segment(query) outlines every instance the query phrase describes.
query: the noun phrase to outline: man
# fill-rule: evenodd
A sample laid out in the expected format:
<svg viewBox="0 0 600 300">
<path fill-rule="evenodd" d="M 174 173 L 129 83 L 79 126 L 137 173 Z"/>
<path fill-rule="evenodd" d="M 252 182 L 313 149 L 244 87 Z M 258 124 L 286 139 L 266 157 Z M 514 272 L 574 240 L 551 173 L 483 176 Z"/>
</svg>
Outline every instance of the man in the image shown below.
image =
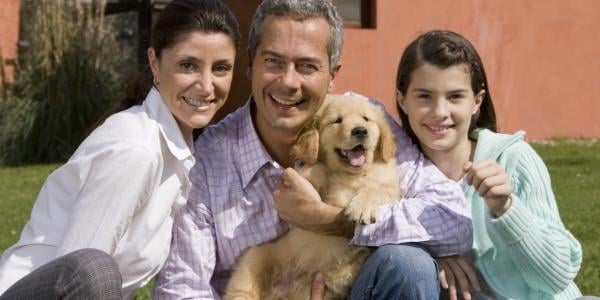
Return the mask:
<svg viewBox="0 0 600 300">
<path fill-rule="evenodd" d="M 187 205 L 176 218 L 173 231 L 172 247 L 167 262 L 157 278 L 154 292 L 157 299 L 189 298 L 215 299 L 221 296 L 237 260 L 245 250 L 252 246 L 268 242 L 284 234 L 288 228 L 287 222 L 304 228 L 344 235 L 347 223 L 340 209 L 323 203 L 312 186 L 292 169 L 293 159 L 289 152 L 301 128 L 312 118 L 323 102 L 328 91 L 332 90 L 335 78 L 339 71 L 341 50 L 343 41 L 342 22 L 334 6 L 328 0 L 264 0 L 257 9 L 250 33 L 249 53 L 251 61 L 252 98 L 247 104 L 216 125 L 207 129 L 195 142 L 197 163 L 191 173 L 193 186 Z M 366 226 L 357 226 L 352 241 L 359 245 L 378 246 L 420 241 L 437 254 L 451 255 L 470 248 L 470 222 L 461 188 L 449 181 L 421 156 L 404 133 L 395 126 L 400 152 L 397 159 L 403 178 L 403 190 L 408 197 L 398 204 L 383 208 L 380 215 L 384 222 Z M 354 286 L 351 297 L 431 299 L 439 296 L 439 285 L 435 264 L 430 254 L 421 246 L 407 244 L 381 247 L 370 257 Z M 322 288 L 322 278 L 318 277 L 315 286 Z M 435 210 L 435 214 L 424 216 L 427 209 Z M 450 227 L 453 234 L 444 234 Z"/>
</svg>

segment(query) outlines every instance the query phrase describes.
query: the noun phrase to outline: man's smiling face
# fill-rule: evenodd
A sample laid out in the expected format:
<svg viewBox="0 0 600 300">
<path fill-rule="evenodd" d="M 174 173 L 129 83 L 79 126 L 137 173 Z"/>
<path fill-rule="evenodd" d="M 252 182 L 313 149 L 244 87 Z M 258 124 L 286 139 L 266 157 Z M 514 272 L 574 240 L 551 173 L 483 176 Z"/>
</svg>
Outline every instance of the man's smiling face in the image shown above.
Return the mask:
<svg viewBox="0 0 600 300">
<path fill-rule="evenodd" d="M 275 131 L 287 131 L 298 132 L 303 125 L 315 114 L 323 102 L 333 80 L 333 76 L 330 70 L 327 48 L 330 36 L 330 26 L 324 18 L 313 18 L 301 21 L 294 20 L 288 17 L 268 16 L 262 26 L 260 36 L 260 42 L 251 66 L 252 90 L 257 109 L 256 120 L 257 126 L 263 135 Z"/>
</svg>

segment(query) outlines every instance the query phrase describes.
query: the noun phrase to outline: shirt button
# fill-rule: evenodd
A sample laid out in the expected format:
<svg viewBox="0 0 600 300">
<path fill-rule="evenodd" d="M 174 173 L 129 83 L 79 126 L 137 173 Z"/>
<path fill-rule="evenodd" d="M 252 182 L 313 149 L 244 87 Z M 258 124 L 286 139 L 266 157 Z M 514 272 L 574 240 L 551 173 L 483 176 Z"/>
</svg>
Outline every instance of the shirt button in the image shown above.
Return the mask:
<svg viewBox="0 0 600 300">
<path fill-rule="evenodd" d="M 184 162 L 184 167 L 187 169 L 191 169 L 193 167 L 194 163 L 191 159 L 186 159 Z"/>
</svg>

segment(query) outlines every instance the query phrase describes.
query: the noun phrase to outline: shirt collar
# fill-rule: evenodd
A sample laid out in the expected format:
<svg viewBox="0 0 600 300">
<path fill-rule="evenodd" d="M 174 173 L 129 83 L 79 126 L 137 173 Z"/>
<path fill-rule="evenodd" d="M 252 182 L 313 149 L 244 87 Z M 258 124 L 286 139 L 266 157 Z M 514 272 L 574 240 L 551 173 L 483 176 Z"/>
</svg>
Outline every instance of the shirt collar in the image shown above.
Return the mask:
<svg viewBox="0 0 600 300">
<path fill-rule="evenodd" d="M 251 97 L 242 108 L 242 122 L 239 123 L 238 128 L 238 133 L 239 135 L 237 140 L 240 158 L 245 161 L 241 165 L 241 169 L 242 183 L 245 188 L 264 165 L 268 165 L 277 168 L 281 168 L 279 164 L 273 160 L 266 150 L 257 133 L 253 123 L 251 111 L 252 106 L 255 105 L 253 100 Z"/>
<path fill-rule="evenodd" d="M 476 129 L 469 135 L 470 138 L 478 141 L 475 151 L 473 160 L 478 161 L 484 159 L 497 159 L 508 148 L 514 144 L 524 139 L 525 135 L 525 131 L 519 131 L 514 134 L 508 134 L 496 133 L 488 129 Z"/>
<path fill-rule="evenodd" d="M 192 136 L 184 137 L 174 117 L 162 99 L 159 92 L 153 87 L 148 94 L 143 105 L 148 112 L 150 116 L 158 122 L 161 133 L 169 150 L 177 159 L 181 161 L 191 157 L 193 158 Z"/>
</svg>

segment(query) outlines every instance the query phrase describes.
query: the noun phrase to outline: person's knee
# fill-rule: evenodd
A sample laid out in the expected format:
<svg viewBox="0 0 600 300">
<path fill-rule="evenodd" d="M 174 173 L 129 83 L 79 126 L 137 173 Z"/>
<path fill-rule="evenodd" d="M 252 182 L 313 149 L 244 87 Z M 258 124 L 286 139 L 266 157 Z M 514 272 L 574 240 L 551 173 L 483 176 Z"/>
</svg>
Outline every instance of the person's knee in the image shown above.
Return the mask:
<svg viewBox="0 0 600 300">
<path fill-rule="evenodd" d="M 67 294 L 72 293 L 87 295 L 89 299 L 97 299 L 116 298 L 120 296 L 122 280 L 118 265 L 112 257 L 101 250 L 93 249 L 81 249 L 67 255 L 68 258 L 65 264 L 65 278 L 67 283 L 63 285 Z"/>
<path fill-rule="evenodd" d="M 69 259 L 67 263 L 70 272 L 83 274 L 88 277 L 93 278 L 100 276 L 105 277 L 111 277 L 116 276 L 120 278 L 119 268 L 115 260 L 109 254 L 97 249 L 80 249 L 69 254 Z"/>
<path fill-rule="evenodd" d="M 437 289 L 439 294 L 439 278 L 435 261 L 428 252 L 419 246 L 411 245 L 386 245 L 378 249 L 374 254 L 374 258 L 378 260 L 377 275 L 378 280 L 389 287 L 394 287 L 395 290 L 413 291 L 417 293 L 428 292 L 435 294 Z"/>
<path fill-rule="evenodd" d="M 438 280 L 437 268 L 435 261 L 428 252 L 419 246 L 405 245 L 386 245 L 377 249 L 373 255 L 379 262 L 379 268 L 386 274 L 395 274 L 406 281 L 415 282 L 429 282 L 437 284 Z"/>
<path fill-rule="evenodd" d="M 367 260 L 364 265 L 352 290 L 351 299 L 435 299 L 439 298 L 440 287 L 438 277 L 436 263 L 429 253 L 421 247 L 414 245 L 387 245 L 378 248 Z"/>
</svg>

